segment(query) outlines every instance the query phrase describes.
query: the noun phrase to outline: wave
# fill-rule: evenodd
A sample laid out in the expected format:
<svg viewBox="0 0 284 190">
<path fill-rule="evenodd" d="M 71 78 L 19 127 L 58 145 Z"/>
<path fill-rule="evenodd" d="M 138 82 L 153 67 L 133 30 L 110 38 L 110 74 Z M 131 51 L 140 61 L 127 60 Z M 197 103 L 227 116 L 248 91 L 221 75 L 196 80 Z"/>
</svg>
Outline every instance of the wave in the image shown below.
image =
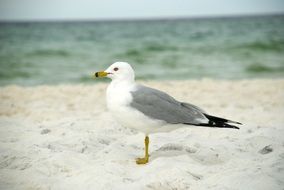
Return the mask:
<svg viewBox="0 0 284 190">
<path fill-rule="evenodd" d="M 4 70 L 0 70 L 0 80 L 7 80 L 19 78 L 26 79 L 31 77 L 31 74 L 27 71 L 19 70 L 15 70 L 15 69 L 13 70 L 9 70 L 11 71 L 7 72 Z"/>
<path fill-rule="evenodd" d="M 284 70 L 284 66 L 282 67 L 271 67 L 259 64 L 251 64 L 253 65 L 249 65 L 246 69 L 248 72 L 255 73 L 263 73 L 278 72 L 283 72 Z"/>
<path fill-rule="evenodd" d="M 258 41 L 250 43 L 242 44 L 244 45 L 237 46 L 237 48 L 244 49 L 248 49 L 258 51 L 276 51 L 280 52 L 284 51 L 284 40 L 279 40 L 281 41 L 270 41 L 266 42 Z"/>
<path fill-rule="evenodd" d="M 149 45 L 146 45 L 144 48 L 145 51 L 174 51 L 178 50 L 178 48 L 174 46 L 170 46 L 157 44 L 153 44 Z"/>
<path fill-rule="evenodd" d="M 136 48 L 128 49 L 122 53 L 118 54 L 117 56 L 124 59 L 129 60 L 129 59 L 138 62 L 136 63 L 144 64 L 146 60 L 147 57 L 151 57 L 151 55 L 160 53 L 164 52 L 168 53 L 171 52 L 178 51 L 178 47 L 172 46 L 163 45 L 157 44 L 152 44 L 150 45 L 146 45 L 140 48 Z"/>
<path fill-rule="evenodd" d="M 71 53 L 70 53 L 65 50 L 48 49 L 47 49 L 43 49 L 39 50 L 36 50 L 28 54 L 30 56 L 38 56 L 42 57 L 47 56 L 62 57 L 67 57 L 71 55 Z"/>
</svg>

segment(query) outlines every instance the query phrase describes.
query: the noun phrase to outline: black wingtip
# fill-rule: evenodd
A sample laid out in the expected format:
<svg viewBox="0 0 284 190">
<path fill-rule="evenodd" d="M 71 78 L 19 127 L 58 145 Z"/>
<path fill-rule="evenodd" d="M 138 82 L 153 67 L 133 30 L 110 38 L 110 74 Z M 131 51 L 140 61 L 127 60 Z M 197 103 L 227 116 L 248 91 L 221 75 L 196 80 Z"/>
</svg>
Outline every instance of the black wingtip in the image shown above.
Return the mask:
<svg viewBox="0 0 284 190">
<path fill-rule="evenodd" d="M 227 123 L 215 123 L 209 127 L 225 128 L 238 129 L 240 129 L 240 128 L 234 125 L 231 125 Z"/>
<path fill-rule="evenodd" d="M 192 125 L 201 127 L 205 127 L 218 128 L 238 129 L 239 130 L 240 128 L 234 125 L 232 125 L 225 123 L 220 124 L 219 122 L 219 124 L 213 123 L 215 124 L 209 123 L 204 123 L 196 124 L 186 123 L 182 123 L 188 125 Z"/>
<path fill-rule="evenodd" d="M 97 77 L 99 77 L 98 72 L 96 72 L 95 75 Z"/>
<path fill-rule="evenodd" d="M 241 128 L 234 126 L 233 126 L 230 128 L 237 129 L 239 130 Z"/>
<path fill-rule="evenodd" d="M 228 120 L 228 123 L 232 123 L 240 125 L 244 125 L 242 123 L 234 121 Z"/>
<path fill-rule="evenodd" d="M 213 126 L 219 125 L 221 127 L 223 126 L 225 128 L 234 128 L 239 129 L 239 128 L 233 125 L 228 124 L 228 123 L 239 124 L 237 125 L 242 125 L 242 123 L 235 121 L 230 120 L 223 118 L 218 117 L 206 114 L 204 114 L 207 119 L 209 120 L 209 124 L 215 123 L 215 125 Z"/>
</svg>

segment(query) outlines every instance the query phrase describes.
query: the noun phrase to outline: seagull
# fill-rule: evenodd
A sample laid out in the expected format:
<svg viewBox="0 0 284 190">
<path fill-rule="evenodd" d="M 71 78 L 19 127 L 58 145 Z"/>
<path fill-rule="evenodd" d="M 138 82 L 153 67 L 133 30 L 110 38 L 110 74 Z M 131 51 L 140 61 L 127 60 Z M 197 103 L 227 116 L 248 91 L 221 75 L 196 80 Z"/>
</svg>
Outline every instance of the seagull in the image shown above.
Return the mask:
<svg viewBox="0 0 284 190">
<path fill-rule="evenodd" d="M 166 132 L 188 125 L 195 126 L 212 127 L 238 129 L 240 128 L 230 123 L 241 125 L 241 123 L 210 115 L 202 109 L 192 104 L 178 101 L 166 93 L 159 90 L 141 85 L 135 82 L 135 74 L 131 65 L 125 62 L 115 62 L 104 71 L 97 72 L 93 75 L 96 77 L 107 77 L 112 80 L 107 89 L 106 96 L 107 107 L 115 119 L 122 125 L 145 133 L 145 138 L 144 142 L 145 146 L 145 154 L 143 158 L 136 158 L 136 164 L 146 164 L 149 160 L 149 133 Z"/>
</svg>

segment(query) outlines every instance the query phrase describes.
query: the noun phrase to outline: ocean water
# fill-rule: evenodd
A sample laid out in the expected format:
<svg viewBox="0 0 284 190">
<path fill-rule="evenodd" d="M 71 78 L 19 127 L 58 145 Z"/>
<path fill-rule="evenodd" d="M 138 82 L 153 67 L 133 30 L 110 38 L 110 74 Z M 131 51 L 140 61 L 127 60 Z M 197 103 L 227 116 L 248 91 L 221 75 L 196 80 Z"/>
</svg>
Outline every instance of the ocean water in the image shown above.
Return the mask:
<svg viewBox="0 0 284 190">
<path fill-rule="evenodd" d="M 241 17 L 229 18 L 215 18 L 168 20 L 128 21 L 66 22 L 6 23 L 0 23 L 0 86 L 12 84 L 27 85 L 78 83 L 92 83 L 97 82 L 90 77 L 94 71 L 103 70 L 116 61 L 127 61 L 135 68 L 137 79 L 152 80 L 172 80 L 209 78 L 228 79 L 266 78 L 284 78 L 284 15 L 276 16 Z"/>
</svg>

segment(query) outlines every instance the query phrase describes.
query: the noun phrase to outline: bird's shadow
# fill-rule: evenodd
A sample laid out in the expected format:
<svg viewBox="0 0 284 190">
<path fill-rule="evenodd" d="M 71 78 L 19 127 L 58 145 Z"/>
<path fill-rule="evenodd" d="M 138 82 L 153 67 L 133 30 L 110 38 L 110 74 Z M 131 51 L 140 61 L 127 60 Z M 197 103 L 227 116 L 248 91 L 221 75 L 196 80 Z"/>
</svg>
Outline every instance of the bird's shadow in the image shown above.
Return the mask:
<svg viewBox="0 0 284 190">
<path fill-rule="evenodd" d="M 186 155 L 195 153 L 197 150 L 196 148 L 188 147 L 189 146 L 184 146 L 176 144 L 168 144 L 164 145 L 158 149 L 150 153 L 151 160 L 154 160 L 160 157 L 174 157 L 182 155 Z"/>
<path fill-rule="evenodd" d="M 150 160 L 153 161 L 156 159 L 160 158 L 171 157 L 175 157 L 179 156 L 184 155 L 188 156 L 194 163 L 198 164 L 207 165 L 211 165 L 222 164 L 226 162 L 230 159 L 230 155 L 226 154 L 224 154 L 220 155 L 220 151 L 210 148 L 202 147 L 204 148 L 200 149 L 196 147 L 192 147 L 176 144 L 166 144 L 160 148 L 150 153 Z"/>
<path fill-rule="evenodd" d="M 175 144 L 167 144 L 152 152 L 150 156 L 150 162 L 153 161 L 158 158 L 173 157 L 184 155 L 188 155 L 188 156 L 192 155 L 197 152 L 197 149 L 193 147 L 191 147 Z M 201 180 L 203 179 L 203 175 L 192 172 L 188 170 L 186 170 L 187 173 L 192 176 L 194 180 Z"/>
</svg>

